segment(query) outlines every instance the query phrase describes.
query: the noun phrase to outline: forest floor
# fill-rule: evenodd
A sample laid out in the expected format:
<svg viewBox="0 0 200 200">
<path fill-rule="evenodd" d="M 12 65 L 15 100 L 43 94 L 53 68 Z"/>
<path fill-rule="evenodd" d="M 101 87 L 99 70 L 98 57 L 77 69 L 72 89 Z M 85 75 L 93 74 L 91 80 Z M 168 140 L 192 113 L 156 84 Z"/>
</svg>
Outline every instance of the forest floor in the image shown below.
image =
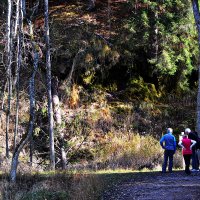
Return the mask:
<svg viewBox="0 0 200 200">
<path fill-rule="evenodd" d="M 172 200 L 198 200 L 200 197 L 200 172 L 195 172 L 188 176 L 182 171 L 177 171 L 177 172 L 162 174 L 161 172 L 157 172 L 139 173 L 140 175 L 136 176 L 116 186 L 104 194 L 102 199 L 105 200 L 155 200 L 153 199 L 160 200 L 165 200 L 163 199 Z"/>
</svg>

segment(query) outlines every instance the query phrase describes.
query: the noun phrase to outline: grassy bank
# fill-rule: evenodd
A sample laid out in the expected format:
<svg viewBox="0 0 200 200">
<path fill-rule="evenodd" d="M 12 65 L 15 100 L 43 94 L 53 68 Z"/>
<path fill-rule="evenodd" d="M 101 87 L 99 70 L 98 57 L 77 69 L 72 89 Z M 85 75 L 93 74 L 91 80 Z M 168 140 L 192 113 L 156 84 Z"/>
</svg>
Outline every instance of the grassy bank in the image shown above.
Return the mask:
<svg viewBox="0 0 200 200">
<path fill-rule="evenodd" d="M 94 200 L 101 199 L 104 192 L 109 191 L 116 185 L 130 180 L 141 180 L 145 177 L 158 175 L 159 171 L 144 169 L 141 171 L 136 171 L 119 169 L 117 170 L 112 170 L 90 171 L 83 171 L 79 172 L 75 171 L 69 171 L 61 172 L 57 171 L 56 173 L 50 172 L 30 174 L 19 175 L 16 184 L 9 184 L 5 175 L 2 175 L 0 184 L 1 194 L 1 199 L 12 200 L 46 200 L 44 199 L 53 200 Z"/>
</svg>

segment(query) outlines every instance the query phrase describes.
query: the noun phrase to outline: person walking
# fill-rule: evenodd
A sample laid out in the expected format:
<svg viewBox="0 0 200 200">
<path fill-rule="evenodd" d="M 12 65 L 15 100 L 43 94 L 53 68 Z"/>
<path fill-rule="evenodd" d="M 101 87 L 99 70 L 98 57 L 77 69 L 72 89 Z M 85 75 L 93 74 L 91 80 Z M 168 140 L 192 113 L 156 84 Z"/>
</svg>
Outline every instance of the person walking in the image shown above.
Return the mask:
<svg viewBox="0 0 200 200">
<path fill-rule="evenodd" d="M 186 130 L 184 134 L 183 132 L 182 138 L 178 144 L 178 145 L 182 147 L 182 153 L 184 158 L 185 166 L 185 173 L 189 175 L 190 173 L 191 175 L 191 172 L 189 168 L 190 166 L 190 162 L 192 155 L 192 149 L 196 143 L 196 141 L 194 140 L 189 139 L 188 136 L 187 132 Z"/>
<path fill-rule="evenodd" d="M 194 171 L 199 171 L 199 165 L 197 153 L 197 145 L 194 145 L 192 148 L 192 170 L 190 171 L 196 172 Z M 187 129 L 186 127 L 185 132 L 188 136 L 188 138 L 197 142 L 198 140 L 198 136 L 197 132 L 192 132 L 188 127 Z"/>
<path fill-rule="evenodd" d="M 171 172 L 172 172 L 173 164 L 173 157 L 175 153 L 176 149 L 176 140 L 173 134 L 171 133 L 173 133 L 173 129 L 171 128 L 167 128 L 167 133 L 164 135 L 163 136 L 160 141 L 160 144 L 165 151 L 164 152 L 164 159 L 162 167 L 162 173 L 166 173 L 166 170 L 168 164 L 168 171 Z M 169 166 L 168 163 L 168 159 L 169 161 Z"/>
</svg>

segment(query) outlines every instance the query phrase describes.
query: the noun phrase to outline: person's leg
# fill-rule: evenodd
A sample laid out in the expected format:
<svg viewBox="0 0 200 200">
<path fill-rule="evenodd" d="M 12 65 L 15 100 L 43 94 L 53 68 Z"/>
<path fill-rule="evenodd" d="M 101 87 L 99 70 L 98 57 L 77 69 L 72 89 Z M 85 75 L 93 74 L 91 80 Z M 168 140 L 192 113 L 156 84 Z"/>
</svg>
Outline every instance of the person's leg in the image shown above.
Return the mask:
<svg viewBox="0 0 200 200">
<path fill-rule="evenodd" d="M 169 151 L 168 153 L 169 157 L 169 167 L 168 168 L 169 172 L 172 172 L 173 164 L 173 159 L 174 151 L 170 150 Z"/>
<path fill-rule="evenodd" d="M 188 155 L 188 162 L 189 168 L 191 167 L 190 166 L 192 155 Z M 189 170 L 190 174 L 191 173 L 190 168 Z"/>
<path fill-rule="evenodd" d="M 197 164 L 197 160 L 196 151 L 194 148 L 192 151 L 192 169 L 198 170 L 196 169 L 198 169 Z"/>
<path fill-rule="evenodd" d="M 166 171 L 167 164 L 168 160 L 168 150 L 165 150 L 164 155 L 164 159 L 162 167 L 162 172 L 165 173 Z"/>
<path fill-rule="evenodd" d="M 186 174 L 190 174 L 190 170 L 189 169 L 190 163 L 191 155 L 184 155 L 185 167 L 185 172 Z"/>
<path fill-rule="evenodd" d="M 197 166 L 198 171 L 199 169 L 199 161 L 198 150 L 196 150 L 196 154 Z"/>
<path fill-rule="evenodd" d="M 199 160 L 197 150 L 195 151 L 196 163 L 196 169 L 199 170 Z"/>
</svg>

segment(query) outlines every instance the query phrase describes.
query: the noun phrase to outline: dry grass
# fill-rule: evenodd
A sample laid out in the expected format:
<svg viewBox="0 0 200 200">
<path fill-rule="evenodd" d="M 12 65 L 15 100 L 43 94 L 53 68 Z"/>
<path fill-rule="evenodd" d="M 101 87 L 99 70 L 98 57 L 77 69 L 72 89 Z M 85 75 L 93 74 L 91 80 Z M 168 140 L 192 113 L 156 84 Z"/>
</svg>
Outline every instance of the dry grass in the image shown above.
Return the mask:
<svg viewBox="0 0 200 200">
<path fill-rule="evenodd" d="M 122 134 L 122 133 L 119 135 L 111 135 L 109 138 L 109 144 L 108 142 L 100 153 L 99 157 L 99 161 L 100 160 L 106 164 L 108 168 L 116 169 L 119 168 L 126 168 L 124 169 L 130 168 L 135 170 L 144 168 L 148 168 L 153 169 L 157 164 L 161 163 L 162 157 L 162 151 L 158 141 L 151 136 L 141 136 L 138 134 Z"/>
<path fill-rule="evenodd" d="M 1 178 L 0 183 L 0 199 L 9 200 L 58 200 L 96 200 L 100 199 L 105 191 L 122 182 L 130 179 L 145 176 L 145 173 L 139 173 L 131 171 L 122 170 L 110 171 L 112 170 L 105 171 L 95 172 L 94 171 L 80 172 L 73 173 L 68 171 L 62 172 L 57 172 L 54 174 L 51 172 L 43 174 L 37 174 L 33 175 L 29 174 L 19 175 L 16 184 L 10 184 L 7 180 L 6 176 Z"/>
</svg>

